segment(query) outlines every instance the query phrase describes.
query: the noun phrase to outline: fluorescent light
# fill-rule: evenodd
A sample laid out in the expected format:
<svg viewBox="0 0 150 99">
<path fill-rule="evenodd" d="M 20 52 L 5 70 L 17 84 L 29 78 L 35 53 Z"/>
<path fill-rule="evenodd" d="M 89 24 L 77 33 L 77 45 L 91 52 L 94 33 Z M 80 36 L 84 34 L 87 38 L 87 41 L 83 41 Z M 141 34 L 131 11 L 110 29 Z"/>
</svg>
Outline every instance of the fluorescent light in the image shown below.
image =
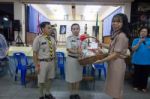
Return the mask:
<svg viewBox="0 0 150 99">
<path fill-rule="evenodd" d="M 8 21 L 8 18 L 7 17 L 3 17 L 4 22 L 5 21 Z"/>
<path fill-rule="evenodd" d="M 95 20 L 96 19 L 96 15 L 101 7 L 102 6 L 86 6 L 84 9 L 83 15 L 84 15 L 85 20 Z"/>
<path fill-rule="evenodd" d="M 66 15 L 66 11 L 65 13 L 64 9 L 62 5 L 49 4 L 45 6 L 49 7 L 48 8 L 53 14 L 55 19 L 62 20 L 64 19 L 64 15 Z"/>
<path fill-rule="evenodd" d="M 102 6 L 86 6 L 84 10 L 84 12 L 91 13 L 97 13 L 101 7 Z"/>
</svg>

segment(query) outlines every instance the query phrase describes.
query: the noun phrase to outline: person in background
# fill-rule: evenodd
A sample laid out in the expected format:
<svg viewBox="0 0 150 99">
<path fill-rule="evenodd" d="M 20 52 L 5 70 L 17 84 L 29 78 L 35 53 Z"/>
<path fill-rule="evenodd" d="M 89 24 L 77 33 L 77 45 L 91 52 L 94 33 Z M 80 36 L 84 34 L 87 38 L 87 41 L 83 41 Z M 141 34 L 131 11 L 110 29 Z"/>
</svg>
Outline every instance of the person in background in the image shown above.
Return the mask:
<svg viewBox="0 0 150 99">
<path fill-rule="evenodd" d="M 51 32 L 50 32 L 52 28 L 51 29 L 51 25 L 50 22 L 42 22 L 40 25 L 40 27 L 42 34 L 38 36 L 34 39 L 33 46 L 33 57 L 36 68 L 36 71 L 38 75 L 38 81 L 40 92 L 40 98 L 38 99 L 55 99 L 53 95 L 52 95 L 50 91 L 52 79 L 55 77 L 55 53 L 54 53 L 56 48 L 55 47 L 55 41 L 53 37 L 51 37 Z"/>
<path fill-rule="evenodd" d="M 112 19 L 111 28 L 111 38 L 112 40 L 109 46 L 102 44 L 100 45 L 103 47 L 109 48 L 109 55 L 105 58 L 101 60 L 97 60 L 94 64 L 102 63 L 107 61 L 108 63 L 108 69 L 106 81 L 105 90 L 106 94 L 110 95 L 114 99 L 123 99 L 123 89 L 124 81 L 126 66 L 125 60 L 126 56 L 126 54 L 128 47 L 128 39 L 129 27 L 127 16 L 124 14 L 120 13 L 115 15 L 114 15 Z"/>
<path fill-rule="evenodd" d="M 52 25 L 51 33 L 51 37 L 53 37 L 55 41 L 55 44 L 56 48 L 54 54 L 55 52 L 55 57 L 58 57 L 57 56 L 56 52 L 57 46 L 57 31 L 55 27 L 55 25 Z M 57 71 L 57 60 L 55 60 L 55 71 Z M 56 59 L 57 59 L 58 58 L 56 58 Z"/>
<path fill-rule="evenodd" d="M 1 33 L 0 36 L 0 68 L 4 68 L 1 70 L 4 70 L 0 72 L 0 76 L 2 73 L 2 75 L 6 73 L 7 72 L 8 60 L 7 56 L 8 52 L 8 48 L 9 50 L 7 42 L 5 38 Z"/>
<path fill-rule="evenodd" d="M 140 37 L 135 39 L 134 40 L 132 44 L 132 49 L 133 53 L 132 58 L 132 64 L 134 64 L 134 71 L 133 86 L 135 91 L 142 90 L 140 91 L 146 92 L 147 90 L 148 77 L 150 72 L 150 38 L 148 38 L 148 32 L 149 34 L 148 27 L 141 27 L 139 31 L 140 35 Z"/>
<path fill-rule="evenodd" d="M 54 39 L 57 44 L 57 31 L 55 27 L 52 27 L 51 31 L 51 35 Z"/>
<path fill-rule="evenodd" d="M 81 54 L 82 53 L 80 47 L 80 41 L 79 36 L 80 28 L 79 24 L 75 23 L 74 24 L 73 23 L 71 27 L 72 35 L 68 37 L 67 36 L 67 41 L 66 41 L 68 56 L 66 60 L 65 74 L 66 76 L 65 78 L 68 83 L 69 83 L 70 87 L 71 95 L 70 94 L 70 99 L 80 99 L 79 92 L 79 84 L 82 79 L 82 73 L 83 69 L 81 65 L 79 64 L 78 59 L 78 58 Z"/>
<path fill-rule="evenodd" d="M 5 38 L 1 33 L 0 35 L 0 60 L 2 60 L 6 58 L 7 56 L 8 51 L 8 47 L 7 42 Z"/>
</svg>

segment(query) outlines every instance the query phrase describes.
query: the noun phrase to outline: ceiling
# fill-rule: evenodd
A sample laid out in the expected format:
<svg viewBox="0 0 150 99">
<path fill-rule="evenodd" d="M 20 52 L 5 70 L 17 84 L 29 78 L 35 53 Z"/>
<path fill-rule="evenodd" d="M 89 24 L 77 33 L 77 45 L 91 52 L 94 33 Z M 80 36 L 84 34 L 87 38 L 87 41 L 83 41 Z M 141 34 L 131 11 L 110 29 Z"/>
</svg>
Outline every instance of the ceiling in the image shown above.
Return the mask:
<svg viewBox="0 0 150 99">
<path fill-rule="evenodd" d="M 128 3 L 133 1 L 135 0 L 16 0 L 24 3 L 35 3 L 50 4 L 80 4 L 78 5 L 82 4 L 80 5 L 85 4 L 92 4 L 96 5 L 103 4 L 121 4 Z M 3 0 L 6 1 L 8 0 Z"/>
<path fill-rule="evenodd" d="M 97 5 L 92 6 L 94 5 L 65 5 L 59 4 L 61 5 L 49 4 L 31 4 L 31 6 L 32 6 L 41 13 L 48 18 L 52 20 L 88 20 L 88 21 L 92 20 L 96 20 L 97 15 L 98 13 L 99 18 L 102 19 L 121 6 L 115 6 L 101 5 L 103 6 Z"/>
</svg>

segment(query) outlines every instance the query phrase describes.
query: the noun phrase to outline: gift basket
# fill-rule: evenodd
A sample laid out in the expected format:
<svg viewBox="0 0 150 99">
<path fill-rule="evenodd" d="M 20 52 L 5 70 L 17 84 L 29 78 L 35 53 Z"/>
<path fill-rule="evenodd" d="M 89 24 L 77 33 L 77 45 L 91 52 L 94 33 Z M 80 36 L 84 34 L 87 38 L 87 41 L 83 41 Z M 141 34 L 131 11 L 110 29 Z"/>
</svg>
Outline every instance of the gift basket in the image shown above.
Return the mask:
<svg viewBox="0 0 150 99">
<path fill-rule="evenodd" d="M 108 55 L 107 54 L 102 52 L 100 48 L 98 47 L 99 43 L 99 39 L 98 41 L 96 37 L 88 36 L 83 35 L 85 36 L 80 36 L 81 43 L 81 47 L 83 55 L 80 57 L 78 61 L 79 61 L 80 65 L 81 65 L 85 66 L 89 64 L 92 64 L 96 61 L 104 58 Z M 91 44 L 89 44 L 89 38 L 91 41 L 91 39 L 95 42 L 91 42 Z"/>
</svg>

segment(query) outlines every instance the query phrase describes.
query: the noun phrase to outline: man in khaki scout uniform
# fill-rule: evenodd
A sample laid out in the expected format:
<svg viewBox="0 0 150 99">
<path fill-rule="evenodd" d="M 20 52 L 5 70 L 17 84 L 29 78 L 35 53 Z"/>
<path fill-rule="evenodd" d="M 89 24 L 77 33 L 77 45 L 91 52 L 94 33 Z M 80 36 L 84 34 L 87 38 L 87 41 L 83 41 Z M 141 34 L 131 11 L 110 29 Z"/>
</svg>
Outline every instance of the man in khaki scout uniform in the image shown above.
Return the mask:
<svg viewBox="0 0 150 99">
<path fill-rule="evenodd" d="M 50 92 L 51 82 L 51 81 L 55 76 L 55 65 L 54 61 L 55 57 L 54 51 L 55 53 L 55 40 L 50 36 L 51 34 L 50 30 L 52 29 L 51 26 L 50 22 L 42 22 L 40 25 L 40 27 L 42 34 L 38 36 L 34 39 L 33 46 L 33 56 L 36 67 L 36 71 L 38 74 L 38 81 L 40 92 L 40 98 L 38 99 L 55 99 Z"/>
</svg>

